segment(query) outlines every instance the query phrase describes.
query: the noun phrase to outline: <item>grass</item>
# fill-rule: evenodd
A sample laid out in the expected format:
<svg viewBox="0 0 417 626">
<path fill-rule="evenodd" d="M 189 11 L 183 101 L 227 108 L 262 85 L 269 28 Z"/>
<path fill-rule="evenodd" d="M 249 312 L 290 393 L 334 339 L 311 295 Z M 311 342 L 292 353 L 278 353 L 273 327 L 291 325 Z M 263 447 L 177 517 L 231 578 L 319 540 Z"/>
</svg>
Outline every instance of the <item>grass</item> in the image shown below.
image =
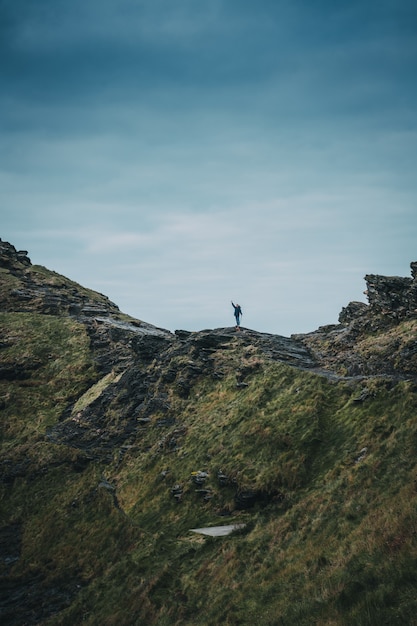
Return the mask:
<svg viewBox="0 0 417 626">
<path fill-rule="evenodd" d="M 36 435 L 42 435 L 48 427 L 55 423 L 69 403 L 75 401 L 97 376 L 94 364 L 89 353 L 89 339 L 82 325 L 71 319 L 28 313 L 0 313 L 3 347 L 0 354 L 0 364 L 7 370 L 8 366 L 22 372 L 21 379 L 8 381 L 7 378 L 0 381 L 0 397 L 3 404 L 3 429 L 2 433 L 3 445 L 7 445 L 8 441 L 14 447 Z"/>
<path fill-rule="evenodd" d="M 373 377 L 361 382 L 334 381 L 278 363 L 265 362 L 253 347 L 244 348 L 237 342 L 213 355 L 214 369 L 222 372 L 222 379 L 203 375 L 194 381 L 187 400 L 177 394 L 175 382 L 165 382 L 156 362 L 149 366 L 158 393 L 166 393 L 175 421 L 160 425 L 163 414 L 155 411 L 132 445 L 112 461 L 78 463 L 84 452 L 47 441 L 45 434 L 69 406 L 75 413 L 91 405 L 110 384 L 117 398 L 105 408 L 107 429 L 115 428 L 127 405 L 117 401 L 118 390 L 126 395 L 122 377 L 111 374 L 100 380 L 90 357 L 88 339 L 82 326 L 69 319 L 25 313 L 0 315 L 5 346 L 1 351 L 1 364 L 35 364 L 28 379 L 1 382 L 3 437 L 3 456 L 17 471 L 12 485 L 2 485 L 2 524 L 19 523 L 22 527 L 22 554 L 9 573 L 15 579 L 29 580 L 40 571 L 45 585 L 59 586 L 65 577 L 78 582 L 69 606 L 43 619 L 44 626 L 157 624 L 163 626 L 272 625 L 366 626 L 416 624 L 417 543 L 416 486 L 417 419 L 414 383 Z M 189 533 L 190 528 L 245 520 L 246 528 L 225 538 L 205 538 Z M 250 510 L 236 510 L 235 497 L 240 490 L 252 490 L 267 495 Z M 199 494 L 191 473 L 205 470 L 208 499 Z M 236 367 L 247 367 L 246 388 L 236 387 Z M 174 485 L 181 486 L 182 498 L 178 503 L 171 492 Z M 219 469 L 229 478 L 225 486 L 218 482 Z M 186 369 L 188 360 L 177 358 L 177 366 Z"/>
<path fill-rule="evenodd" d="M 414 605 L 410 595 L 416 564 L 409 555 L 415 553 L 415 488 L 408 486 L 398 492 L 398 482 L 393 481 L 393 469 L 405 464 L 396 477 L 402 482 L 413 470 L 414 420 L 398 420 L 398 405 L 406 412 L 415 405 L 405 382 L 391 389 L 381 384 L 376 385 L 373 399 L 359 407 L 353 400 L 360 390 L 280 366 L 271 366 L 251 388 L 238 394 L 228 378 L 210 388 L 206 381 L 196 388 L 183 420 L 187 430 L 186 449 L 176 453 L 156 454 L 154 450 L 129 458 L 116 476 L 122 503 L 126 479 L 130 485 L 146 466 L 147 485 L 136 482 L 136 494 L 128 497 L 137 503 L 129 509 L 129 514 L 142 528 L 151 529 L 158 538 L 151 555 L 152 584 L 145 585 L 147 618 L 161 624 L 184 624 L 251 623 L 311 623 L 312 616 L 323 623 L 375 624 L 383 617 L 387 623 L 401 623 Z M 251 512 L 251 530 L 222 543 L 210 539 L 196 545 L 186 538 L 186 529 L 197 523 L 219 522 L 214 511 L 230 500 L 230 493 L 222 494 L 213 477 L 220 466 L 245 487 L 285 488 L 288 506 L 273 505 Z M 197 502 L 188 481 L 194 469 L 208 470 L 215 499 L 209 507 Z M 181 506 L 169 501 L 169 489 L 159 476 L 168 462 L 172 479 L 187 485 Z M 372 442 L 373 449 L 362 462 L 355 462 L 364 444 Z M 410 449 L 402 452 L 403 462 L 397 455 L 407 441 Z M 394 564 L 400 564 L 401 576 L 396 575 Z M 404 588 L 398 599 L 392 591 Z M 403 576 L 410 582 L 403 587 Z M 409 598 L 404 606 L 402 596 Z"/>
</svg>

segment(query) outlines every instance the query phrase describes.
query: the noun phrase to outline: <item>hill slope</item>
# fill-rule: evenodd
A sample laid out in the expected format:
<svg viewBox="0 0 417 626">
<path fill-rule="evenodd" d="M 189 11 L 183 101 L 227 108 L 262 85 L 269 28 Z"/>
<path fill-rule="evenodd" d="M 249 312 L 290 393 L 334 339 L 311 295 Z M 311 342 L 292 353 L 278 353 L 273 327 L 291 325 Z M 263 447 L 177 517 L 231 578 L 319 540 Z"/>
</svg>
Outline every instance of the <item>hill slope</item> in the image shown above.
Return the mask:
<svg viewBox="0 0 417 626">
<path fill-rule="evenodd" d="M 339 324 L 290 338 L 231 328 L 171 333 L 125 315 L 110 300 L 42 267 L 32 265 L 26 254 L 0 241 L 0 300 L 1 304 L 0 403 L 2 422 L 0 556 L 1 578 L 0 615 L 2 623 L 13 625 L 191 625 L 324 625 L 417 624 L 417 557 L 416 277 L 409 278 L 366 276 L 369 304 L 351 303 L 341 313 Z M 224 537 L 208 537 L 190 531 L 198 527 L 238 524 L 240 529 Z"/>
</svg>

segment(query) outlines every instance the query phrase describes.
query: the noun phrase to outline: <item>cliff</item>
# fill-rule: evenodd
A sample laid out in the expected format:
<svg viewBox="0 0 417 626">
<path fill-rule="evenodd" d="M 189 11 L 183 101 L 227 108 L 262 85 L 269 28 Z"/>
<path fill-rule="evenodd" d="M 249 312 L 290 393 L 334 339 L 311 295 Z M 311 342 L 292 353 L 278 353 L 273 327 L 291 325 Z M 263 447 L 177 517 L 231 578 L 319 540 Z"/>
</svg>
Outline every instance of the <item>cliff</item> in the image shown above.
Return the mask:
<svg viewBox="0 0 417 626">
<path fill-rule="evenodd" d="M 103 295 L 87 289 L 43 267 L 32 264 L 26 253 L 0 240 L 0 408 L 2 416 L 0 558 L 0 614 L 2 623 L 11 625 L 138 624 L 178 625 L 257 624 L 411 624 L 415 623 L 417 439 L 416 406 L 416 263 L 412 263 L 412 278 L 365 276 L 369 304 L 351 302 L 341 312 L 338 324 L 322 327 L 313 333 L 288 338 L 245 329 L 238 333 L 232 328 L 169 332 L 126 315 Z M 225 524 L 238 529 L 229 536 L 206 537 L 191 530 Z"/>
</svg>

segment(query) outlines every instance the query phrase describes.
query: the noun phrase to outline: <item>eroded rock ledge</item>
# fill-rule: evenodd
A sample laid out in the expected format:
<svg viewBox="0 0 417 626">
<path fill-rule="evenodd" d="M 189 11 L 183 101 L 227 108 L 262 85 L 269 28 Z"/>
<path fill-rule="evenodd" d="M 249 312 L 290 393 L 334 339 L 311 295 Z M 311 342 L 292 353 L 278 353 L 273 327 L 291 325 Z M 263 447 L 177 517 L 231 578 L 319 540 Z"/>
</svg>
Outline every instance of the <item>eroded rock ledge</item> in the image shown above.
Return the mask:
<svg viewBox="0 0 417 626">
<path fill-rule="evenodd" d="M 232 340 L 238 341 L 242 349 L 253 344 L 266 358 L 283 362 L 296 367 L 326 371 L 345 376 L 389 375 L 398 377 L 417 375 L 417 351 L 415 339 L 417 324 L 417 262 L 411 262 L 411 277 L 385 276 L 370 274 L 365 276 L 368 303 L 352 302 L 342 309 L 337 324 L 324 326 L 309 334 L 293 334 L 290 338 L 244 329 L 239 334 L 232 328 L 211 329 L 193 333 L 179 329 L 175 334 L 123 314 L 106 296 L 84 288 L 60 275 L 39 266 L 33 266 L 26 251 L 18 251 L 10 244 L 0 240 L 0 271 L 11 279 L 0 283 L 0 306 L 3 311 L 35 313 L 70 316 L 84 324 L 91 339 L 91 347 L 100 371 L 105 374 L 115 370 L 122 372 L 139 362 L 146 365 L 162 354 L 169 355 L 189 352 L 203 355 L 219 348 L 226 349 Z M 196 365 L 181 379 L 182 393 L 186 396 L 189 376 L 196 374 L 202 365 Z M 410 324 L 409 333 L 397 333 L 395 328 L 404 323 Z M 167 356 L 165 377 L 172 377 L 172 367 Z"/>
<path fill-rule="evenodd" d="M 311 333 L 291 336 L 310 350 L 313 357 L 320 366 L 347 376 L 388 375 L 396 378 L 417 376 L 417 262 L 411 262 L 411 277 L 385 276 L 370 274 L 365 276 L 368 304 L 361 302 L 352 302 L 343 308 L 339 316 L 339 324 L 323 326 Z"/>
</svg>

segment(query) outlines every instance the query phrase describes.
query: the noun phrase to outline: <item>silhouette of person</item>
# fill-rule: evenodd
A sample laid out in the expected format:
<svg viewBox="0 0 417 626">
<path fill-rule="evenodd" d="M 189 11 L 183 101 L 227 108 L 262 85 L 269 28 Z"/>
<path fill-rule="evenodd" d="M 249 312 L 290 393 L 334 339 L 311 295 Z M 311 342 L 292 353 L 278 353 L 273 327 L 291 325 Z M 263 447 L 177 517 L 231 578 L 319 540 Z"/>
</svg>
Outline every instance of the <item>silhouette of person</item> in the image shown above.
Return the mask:
<svg viewBox="0 0 417 626">
<path fill-rule="evenodd" d="M 232 305 L 234 308 L 234 314 L 236 321 L 236 329 L 239 330 L 240 328 L 240 318 L 242 315 L 242 310 L 239 304 L 234 304 L 232 300 Z"/>
</svg>

